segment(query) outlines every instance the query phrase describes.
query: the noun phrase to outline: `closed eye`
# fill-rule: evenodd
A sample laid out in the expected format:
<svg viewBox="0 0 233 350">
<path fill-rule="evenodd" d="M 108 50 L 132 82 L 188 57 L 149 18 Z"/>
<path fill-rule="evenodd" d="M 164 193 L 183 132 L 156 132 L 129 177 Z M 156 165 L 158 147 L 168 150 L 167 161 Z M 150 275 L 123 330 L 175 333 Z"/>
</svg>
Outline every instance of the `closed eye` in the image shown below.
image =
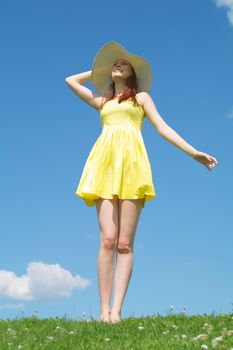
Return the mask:
<svg viewBox="0 0 233 350">
<path fill-rule="evenodd" d="M 121 64 L 125 65 L 129 64 L 127 62 L 122 62 Z M 114 66 L 113 67 L 117 65 L 117 63 L 116 63 L 112 65 Z"/>
</svg>

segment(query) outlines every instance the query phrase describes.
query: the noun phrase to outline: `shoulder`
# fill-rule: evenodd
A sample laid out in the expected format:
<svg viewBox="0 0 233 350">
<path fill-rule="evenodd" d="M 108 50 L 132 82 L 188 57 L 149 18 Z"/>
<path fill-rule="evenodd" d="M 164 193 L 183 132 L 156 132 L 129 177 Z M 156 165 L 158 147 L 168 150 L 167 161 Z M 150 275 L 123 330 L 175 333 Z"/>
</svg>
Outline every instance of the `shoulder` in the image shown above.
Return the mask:
<svg viewBox="0 0 233 350">
<path fill-rule="evenodd" d="M 94 96 L 95 103 L 97 107 L 95 108 L 100 111 L 101 111 L 103 104 L 107 101 L 107 97 L 106 96 L 102 96 L 94 94 L 95 98 Z"/>
<path fill-rule="evenodd" d="M 142 92 L 137 93 L 135 97 L 138 103 L 143 107 L 146 103 L 147 101 L 151 99 L 151 96 L 146 91 L 142 91 Z"/>
</svg>

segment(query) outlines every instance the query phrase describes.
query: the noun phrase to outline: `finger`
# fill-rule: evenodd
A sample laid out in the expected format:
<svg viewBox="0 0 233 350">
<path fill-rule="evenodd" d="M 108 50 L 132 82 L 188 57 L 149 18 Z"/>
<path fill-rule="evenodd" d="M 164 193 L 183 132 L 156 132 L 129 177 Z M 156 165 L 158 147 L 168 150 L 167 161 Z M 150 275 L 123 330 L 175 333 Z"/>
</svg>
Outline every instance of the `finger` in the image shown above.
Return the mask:
<svg viewBox="0 0 233 350">
<path fill-rule="evenodd" d="M 210 162 L 211 161 L 211 157 L 207 154 L 205 154 L 203 158 L 205 158 L 206 161 Z"/>
<path fill-rule="evenodd" d="M 212 166 L 216 166 L 217 165 L 217 161 L 213 160 L 215 161 L 212 161 L 211 165 L 212 163 Z"/>
<path fill-rule="evenodd" d="M 211 155 L 212 161 L 214 161 L 217 165 L 218 162 L 216 158 L 212 156 Z"/>
<path fill-rule="evenodd" d="M 212 163 L 211 165 L 211 169 L 212 169 L 217 165 Z"/>
</svg>

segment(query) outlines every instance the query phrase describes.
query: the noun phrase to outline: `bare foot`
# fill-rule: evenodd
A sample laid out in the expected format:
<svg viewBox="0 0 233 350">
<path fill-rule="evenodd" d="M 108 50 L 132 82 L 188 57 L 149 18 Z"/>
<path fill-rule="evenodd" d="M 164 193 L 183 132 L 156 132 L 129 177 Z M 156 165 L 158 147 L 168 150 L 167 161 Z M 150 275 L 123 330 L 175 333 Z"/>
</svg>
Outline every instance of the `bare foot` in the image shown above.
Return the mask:
<svg viewBox="0 0 233 350">
<path fill-rule="evenodd" d="M 110 310 L 108 311 L 103 311 L 100 316 L 100 320 L 101 322 L 110 323 L 111 321 L 110 316 L 111 312 Z"/>
<path fill-rule="evenodd" d="M 110 318 L 111 323 L 117 323 L 121 321 L 121 313 L 116 311 L 113 311 L 112 309 L 111 313 Z"/>
</svg>

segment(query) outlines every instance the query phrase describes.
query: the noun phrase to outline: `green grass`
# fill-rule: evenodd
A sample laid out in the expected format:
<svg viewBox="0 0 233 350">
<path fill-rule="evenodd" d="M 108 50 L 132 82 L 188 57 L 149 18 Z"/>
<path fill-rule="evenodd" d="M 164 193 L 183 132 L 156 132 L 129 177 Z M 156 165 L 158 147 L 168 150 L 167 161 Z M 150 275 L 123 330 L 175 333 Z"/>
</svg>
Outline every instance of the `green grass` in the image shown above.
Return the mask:
<svg viewBox="0 0 233 350">
<path fill-rule="evenodd" d="M 162 316 L 158 314 L 148 317 L 123 319 L 120 323 L 112 324 L 103 323 L 96 320 L 72 320 L 64 318 L 54 318 L 40 319 L 36 317 L 24 318 L 13 320 L 0 320 L 0 350 L 11 349 L 53 349 L 57 350 L 62 349 L 86 349 L 91 350 L 106 349 L 123 350 L 127 349 L 132 350 L 161 349 L 171 350 L 175 349 L 179 350 L 184 349 L 205 349 L 204 344 L 208 346 L 206 349 L 228 350 L 233 349 L 233 314 L 209 315 L 201 315 L 189 316 L 178 314 L 174 314 L 166 316 Z M 215 338 L 222 336 L 222 340 L 216 346 L 212 343 Z M 206 334 L 204 339 L 194 339 L 201 334 Z"/>
</svg>

